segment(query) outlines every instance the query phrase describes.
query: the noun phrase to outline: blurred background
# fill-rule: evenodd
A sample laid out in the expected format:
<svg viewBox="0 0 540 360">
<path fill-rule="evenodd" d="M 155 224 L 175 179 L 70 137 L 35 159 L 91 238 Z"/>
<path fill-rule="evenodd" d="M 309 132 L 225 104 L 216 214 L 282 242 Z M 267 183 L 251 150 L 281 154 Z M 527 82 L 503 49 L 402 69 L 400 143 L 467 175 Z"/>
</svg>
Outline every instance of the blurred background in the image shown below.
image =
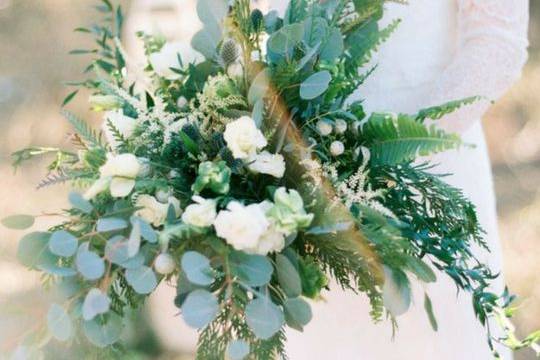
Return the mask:
<svg viewBox="0 0 540 360">
<path fill-rule="evenodd" d="M 16 213 L 34 213 L 38 210 L 53 211 L 66 205 L 65 196 L 69 188 L 61 186 L 35 191 L 36 184 L 46 175 L 43 163 L 36 161 L 15 172 L 11 166 L 10 153 L 31 145 L 55 146 L 70 145 L 66 136 L 67 125 L 59 113 L 61 101 L 71 90 L 63 85 L 67 81 L 82 79 L 81 73 L 88 63 L 88 58 L 67 55 L 70 50 L 88 45 L 88 38 L 72 31 L 76 27 L 89 24 L 96 16 L 90 7 L 97 2 L 92 0 L 0 0 L 0 218 Z M 540 1 L 531 0 L 530 59 L 521 81 L 514 86 L 508 94 L 491 109 L 485 120 L 487 134 L 493 163 L 500 218 L 500 227 L 504 250 L 506 279 L 512 291 L 520 295 L 521 309 L 516 319 L 517 331 L 522 335 L 540 327 L 540 167 Z M 12 349 L 24 332 L 34 326 L 35 319 L 45 316 L 47 300 L 40 289 L 38 275 L 24 269 L 15 260 L 16 245 L 21 234 L 0 227 L 0 360 Z M 122 0 L 123 7 L 132 15 L 127 31 L 159 28 L 160 24 L 149 18 L 147 8 L 152 7 L 156 19 L 166 16 L 177 16 L 172 23 L 190 33 L 199 27 L 193 11 L 188 9 L 181 13 L 175 13 L 161 0 L 137 1 Z M 142 330 L 134 338 L 134 349 L 142 349 L 141 356 L 148 358 L 179 358 L 179 355 L 161 353 L 158 339 Z M 70 106 L 71 110 L 97 125 L 99 119 L 89 111 L 86 95 L 78 97 Z M 518 360 L 534 359 L 532 354 L 525 352 L 515 355 Z M 52 220 L 43 217 L 35 228 L 48 226 Z M 192 8 L 192 0 L 178 0 Z M 56 358 L 69 358 L 64 353 Z"/>
</svg>

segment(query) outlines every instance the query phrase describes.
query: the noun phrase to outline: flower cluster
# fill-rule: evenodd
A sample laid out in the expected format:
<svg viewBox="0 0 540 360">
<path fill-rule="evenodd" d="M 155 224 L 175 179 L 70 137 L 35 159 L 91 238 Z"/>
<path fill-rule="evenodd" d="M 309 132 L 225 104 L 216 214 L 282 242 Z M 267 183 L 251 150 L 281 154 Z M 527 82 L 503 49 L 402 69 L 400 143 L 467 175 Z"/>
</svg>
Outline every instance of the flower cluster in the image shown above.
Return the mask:
<svg viewBox="0 0 540 360">
<path fill-rule="evenodd" d="M 52 173 L 41 186 L 71 179 L 81 191 L 70 193 L 66 221 L 45 232 L 32 233 L 22 238 L 18 254 L 20 262 L 71 289 L 62 305 L 53 303 L 47 316 L 48 334 L 36 343 L 44 347 L 52 337 L 63 342 L 82 335 L 101 349 L 120 341 L 126 318 L 140 307 L 162 280 L 177 280 L 176 302 L 187 324 L 201 331 L 198 359 L 271 359 L 286 352 L 284 326 L 301 331 L 313 317 L 307 299 L 318 299 L 332 277 L 340 286 L 369 296 L 374 320 L 381 320 L 386 312 L 395 321 L 411 304 L 411 277 L 427 283 L 437 280 L 432 266 L 451 275 L 459 287 L 474 294 L 476 315 L 487 325 L 490 317 L 499 317 L 509 305 L 508 294 L 498 297 L 486 291 L 494 274 L 471 255 L 471 246 L 484 245 L 473 206 L 456 190 L 428 172 L 428 165 L 414 165 L 417 158 L 461 145 L 458 137 L 425 124 L 426 119 L 435 119 L 475 100 L 467 99 L 419 111 L 416 115 L 378 113 L 366 115 L 361 102 L 348 100 L 365 77 L 359 76 L 374 47 L 389 35 L 395 24 L 384 30 L 372 25 L 382 12 L 382 0 L 365 2 L 292 0 L 285 18 L 251 9 L 249 0 L 199 0 L 198 11 L 204 26 L 190 44 L 166 42 L 158 36 L 139 34 L 144 43 L 147 59 L 144 69 L 132 68 L 120 43 L 121 12 L 107 1 L 101 10 L 108 13 L 106 22 L 87 31 L 98 35 L 97 42 L 101 47 L 92 65 L 100 76 L 82 85 L 91 91 L 90 108 L 103 114 L 102 136 L 72 114 L 64 113 L 77 132 L 73 137 L 78 151 L 33 148 L 14 153 L 16 165 L 37 154 L 56 152 L 56 159 L 49 169 Z M 34 217 L 19 214 L 2 221 L 8 227 L 23 229 L 32 226 Z M 535 343 L 536 337 L 518 343 L 513 334 L 507 334 L 517 348 Z M 431 305 L 426 294 L 426 311 L 436 326 Z"/>
</svg>

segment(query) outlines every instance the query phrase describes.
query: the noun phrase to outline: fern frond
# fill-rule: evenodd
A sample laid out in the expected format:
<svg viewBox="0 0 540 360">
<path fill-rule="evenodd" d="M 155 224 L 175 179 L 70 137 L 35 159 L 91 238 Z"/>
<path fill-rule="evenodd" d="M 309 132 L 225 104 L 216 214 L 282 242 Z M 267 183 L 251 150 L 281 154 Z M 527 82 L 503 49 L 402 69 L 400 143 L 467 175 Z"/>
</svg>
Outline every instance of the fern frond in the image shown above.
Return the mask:
<svg viewBox="0 0 540 360">
<path fill-rule="evenodd" d="M 84 121 L 78 118 L 70 112 L 66 111 L 62 111 L 63 115 L 74 128 L 78 134 L 83 140 L 88 147 L 92 147 L 103 148 L 104 146 L 102 142 L 101 135 L 100 133 L 93 129 Z"/>
<path fill-rule="evenodd" d="M 478 96 L 474 96 L 463 99 L 452 101 L 444 104 L 427 108 L 419 111 L 419 112 L 416 116 L 416 121 L 424 121 L 427 119 L 438 120 L 447 115 L 459 109 L 464 106 L 470 105 L 482 99 L 482 98 Z"/>
<path fill-rule="evenodd" d="M 37 190 L 43 189 L 43 188 L 55 185 L 62 184 L 63 184 L 72 179 L 72 177 L 62 172 L 58 172 L 54 173 L 50 173 L 43 179 L 39 182 L 37 186 Z"/>
<path fill-rule="evenodd" d="M 433 126 L 429 127 L 409 116 L 405 115 L 394 116 L 387 114 L 373 114 L 364 127 L 362 133 L 363 137 L 370 140 L 371 160 L 374 165 L 391 165 L 409 162 L 415 160 L 418 155 L 425 156 L 436 153 L 459 147 L 462 143 L 459 137 L 453 134 L 449 134 Z"/>
</svg>

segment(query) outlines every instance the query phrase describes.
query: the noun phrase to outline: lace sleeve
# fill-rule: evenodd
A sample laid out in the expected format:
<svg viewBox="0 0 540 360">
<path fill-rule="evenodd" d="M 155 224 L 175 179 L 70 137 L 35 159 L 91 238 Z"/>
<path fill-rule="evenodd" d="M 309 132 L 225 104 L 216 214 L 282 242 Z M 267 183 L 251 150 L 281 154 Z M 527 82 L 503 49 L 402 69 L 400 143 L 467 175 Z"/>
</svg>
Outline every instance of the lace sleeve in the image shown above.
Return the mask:
<svg viewBox="0 0 540 360">
<path fill-rule="evenodd" d="M 527 59 L 528 0 L 458 0 L 459 8 L 459 45 L 453 60 L 434 85 L 430 101 L 431 105 L 470 96 L 479 95 L 483 96 L 490 100 L 495 100 L 502 96 L 521 74 L 521 70 Z M 468 129 L 473 123 L 482 117 L 490 105 L 490 101 L 481 101 L 472 106 L 466 107 L 448 116 L 440 121 L 439 125 L 450 131 L 461 133 Z"/>
</svg>

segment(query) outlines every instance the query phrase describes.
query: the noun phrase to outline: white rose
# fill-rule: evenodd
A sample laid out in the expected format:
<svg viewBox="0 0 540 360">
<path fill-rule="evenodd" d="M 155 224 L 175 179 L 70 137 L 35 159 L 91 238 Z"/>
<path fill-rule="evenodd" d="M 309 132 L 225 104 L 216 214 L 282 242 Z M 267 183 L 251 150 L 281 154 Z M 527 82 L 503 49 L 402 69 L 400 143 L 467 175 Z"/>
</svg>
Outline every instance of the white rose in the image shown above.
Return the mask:
<svg viewBox="0 0 540 360">
<path fill-rule="evenodd" d="M 180 69 L 181 67 L 187 67 L 188 64 L 196 64 L 204 61 L 204 57 L 192 48 L 188 42 L 174 42 L 165 44 L 159 52 L 153 53 L 149 56 L 150 63 L 156 74 L 169 80 L 176 80 L 181 76 L 170 68 Z M 177 57 L 180 57 L 182 61 L 182 66 L 181 66 Z"/>
<path fill-rule="evenodd" d="M 209 199 L 205 199 L 199 196 L 194 196 L 193 199 L 196 203 L 190 205 L 186 208 L 182 217 L 183 222 L 187 224 L 199 227 L 208 227 L 212 226 L 217 216 L 216 211 L 216 201 Z"/>
<path fill-rule="evenodd" d="M 253 249 L 249 249 L 245 251 L 252 254 L 264 255 L 265 256 L 270 253 L 277 252 L 281 252 L 285 247 L 285 235 L 277 230 L 272 224 L 267 231 L 263 234 L 259 240 L 258 245 Z"/>
<path fill-rule="evenodd" d="M 285 164 L 284 157 L 279 154 L 272 154 L 266 151 L 261 153 L 254 156 L 249 159 L 248 167 L 251 172 L 258 173 L 267 174 L 273 176 L 277 178 L 283 178 L 286 169 Z"/>
<path fill-rule="evenodd" d="M 174 209 L 177 216 L 181 214 L 180 204 L 179 200 L 173 197 L 168 198 L 168 203 L 161 203 L 153 196 L 144 194 L 137 197 L 135 204 L 136 207 L 141 209 L 136 211 L 135 215 L 143 219 L 147 222 L 157 227 L 158 227 L 164 224 L 167 218 L 168 210 L 170 205 L 172 205 Z"/>
<path fill-rule="evenodd" d="M 270 224 L 265 215 L 265 211 L 260 204 L 254 204 L 246 206 L 238 202 L 230 202 L 226 210 L 221 211 L 218 215 L 214 223 L 216 234 L 223 239 L 237 250 L 242 251 L 249 251 L 258 247 L 260 238 L 265 234 L 268 229 Z"/>
<path fill-rule="evenodd" d="M 99 194 L 106 190 L 109 187 L 111 179 L 109 178 L 101 178 L 94 182 L 94 183 L 91 187 L 87 189 L 83 197 L 87 200 L 90 200 L 94 198 Z"/>
<path fill-rule="evenodd" d="M 244 116 L 226 125 L 226 128 L 224 134 L 224 138 L 234 157 L 238 159 L 246 159 L 254 155 L 258 149 L 262 149 L 267 145 L 267 141 L 263 134 L 257 127 L 254 121 L 249 116 Z"/>
<path fill-rule="evenodd" d="M 102 130 L 108 142 L 111 146 L 113 150 L 116 150 L 120 145 L 109 125 L 109 123 L 121 134 L 124 139 L 128 139 L 132 136 L 137 124 L 137 120 L 133 118 L 124 115 L 122 111 L 109 111 L 105 113 L 105 119 L 102 125 Z"/>
<path fill-rule="evenodd" d="M 124 197 L 130 194 L 135 185 L 135 179 L 139 173 L 141 168 L 141 165 L 136 156 L 132 154 L 126 153 L 127 154 L 113 155 L 109 155 L 106 163 L 100 168 L 101 178 L 110 178 L 110 192 L 113 197 Z"/>
</svg>

